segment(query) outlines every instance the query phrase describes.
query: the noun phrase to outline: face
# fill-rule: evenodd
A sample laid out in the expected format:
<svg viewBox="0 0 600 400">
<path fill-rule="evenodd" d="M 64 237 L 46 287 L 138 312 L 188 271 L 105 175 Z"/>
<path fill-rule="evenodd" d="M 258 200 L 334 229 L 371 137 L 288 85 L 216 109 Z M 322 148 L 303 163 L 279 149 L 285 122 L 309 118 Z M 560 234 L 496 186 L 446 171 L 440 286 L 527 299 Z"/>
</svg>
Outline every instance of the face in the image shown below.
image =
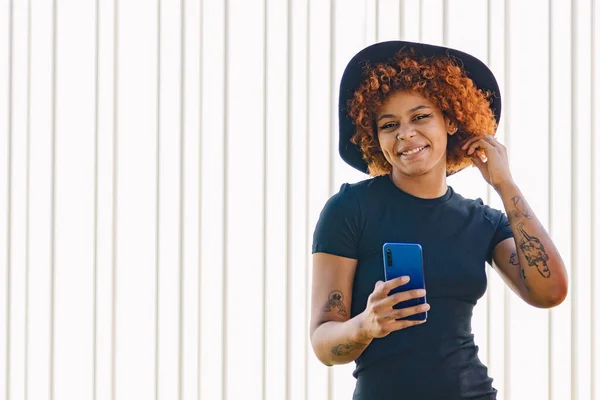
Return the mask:
<svg viewBox="0 0 600 400">
<path fill-rule="evenodd" d="M 416 177 L 428 174 L 446 174 L 446 157 L 447 135 L 455 132 L 454 123 L 444 117 L 440 109 L 418 93 L 400 91 L 391 94 L 376 112 L 376 123 L 379 142 L 385 158 L 393 166 L 393 174 L 408 177 Z"/>
</svg>

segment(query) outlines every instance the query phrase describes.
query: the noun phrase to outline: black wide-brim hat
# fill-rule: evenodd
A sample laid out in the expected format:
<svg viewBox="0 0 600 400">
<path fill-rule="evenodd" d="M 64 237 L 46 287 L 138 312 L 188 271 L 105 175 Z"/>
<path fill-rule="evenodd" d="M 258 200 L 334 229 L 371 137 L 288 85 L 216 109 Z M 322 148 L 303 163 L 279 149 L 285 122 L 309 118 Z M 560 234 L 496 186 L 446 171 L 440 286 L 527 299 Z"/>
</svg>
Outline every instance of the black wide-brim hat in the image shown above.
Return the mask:
<svg viewBox="0 0 600 400">
<path fill-rule="evenodd" d="M 501 109 L 501 98 L 498 84 L 493 74 L 484 62 L 471 55 L 461 51 L 445 47 L 421 43 L 402 41 L 388 41 L 374 44 L 363 49 L 352 58 L 346 67 L 341 80 L 339 95 L 338 111 L 339 115 L 339 153 L 344 161 L 361 172 L 368 173 L 368 166 L 362 157 L 362 153 L 359 147 L 350 141 L 355 132 L 356 127 L 348 115 L 348 102 L 353 98 L 354 93 L 365 79 L 364 70 L 366 66 L 391 62 L 397 52 L 404 48 L 408 50 L 412 49 L 417 57 L 422 56 L 428 57 L 437 56 L 449 57 L 459 61 L 459 65 L 470 79 L 474 82 L 475 86 L 484 91 L 492 92 L 492 96 L 488 97 L 497 125 L 500 121 Z"/>
</svg>

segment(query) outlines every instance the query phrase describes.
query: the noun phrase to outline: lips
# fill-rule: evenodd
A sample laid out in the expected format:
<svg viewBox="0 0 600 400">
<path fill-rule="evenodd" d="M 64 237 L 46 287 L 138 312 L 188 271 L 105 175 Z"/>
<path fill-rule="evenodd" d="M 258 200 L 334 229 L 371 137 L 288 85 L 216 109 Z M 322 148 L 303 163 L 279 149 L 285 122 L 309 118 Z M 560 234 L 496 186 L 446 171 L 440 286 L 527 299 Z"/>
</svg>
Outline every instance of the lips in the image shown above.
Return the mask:
<svg viewBox="0 0 600 400">
<path fill-rule="evenodd" d="M 423 145 L 419 146 L 412 146 L 401 149 L 398 153 L 399 156 L 403 156 L 405 157 L 420 153 L 421 152 L 428 147 L 430 147 L 427 145 Z"/>
</svg>

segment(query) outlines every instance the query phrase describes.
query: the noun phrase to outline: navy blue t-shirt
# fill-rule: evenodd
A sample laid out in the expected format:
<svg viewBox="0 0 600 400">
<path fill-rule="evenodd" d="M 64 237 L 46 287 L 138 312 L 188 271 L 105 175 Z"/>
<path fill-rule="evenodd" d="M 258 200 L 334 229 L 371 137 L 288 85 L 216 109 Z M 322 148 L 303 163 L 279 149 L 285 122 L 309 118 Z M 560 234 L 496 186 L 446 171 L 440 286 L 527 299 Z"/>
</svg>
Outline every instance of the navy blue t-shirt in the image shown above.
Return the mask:
<svg viewBox="0 0 600 400">
<path fill-rule="evenodd" d="M 450 187 L 441 198 L 424 199 L 402 192 L 387 175 L 368 179 L 354 184 L 343 184 L 339 192 L 330 198 L 321 212 L 313 237 L 312 253 L 322 252 L 358 260 L 352 291 L 351 317 L 364 311 L 368 298 L 378 280 L 384 280 L 382 245 L 387 242 L 418 243 L 422 248 L 427 301 L 431 306 L 426 323 L 391 333 L 384 338 L 373 340 L 357 360 L 353 375 L 357 378 L 354 399 L 432 399 L 495 398 L 495 390 L 484 366 L 479 360 L 471 329 L 472 309 L 486 291 L 487 281 L 485 262 L 491 263 L 494 247 L 503 240 L 514 236 L 504 212 L 485 206 L 482 200 L 465 199 Z"/>
</svg>

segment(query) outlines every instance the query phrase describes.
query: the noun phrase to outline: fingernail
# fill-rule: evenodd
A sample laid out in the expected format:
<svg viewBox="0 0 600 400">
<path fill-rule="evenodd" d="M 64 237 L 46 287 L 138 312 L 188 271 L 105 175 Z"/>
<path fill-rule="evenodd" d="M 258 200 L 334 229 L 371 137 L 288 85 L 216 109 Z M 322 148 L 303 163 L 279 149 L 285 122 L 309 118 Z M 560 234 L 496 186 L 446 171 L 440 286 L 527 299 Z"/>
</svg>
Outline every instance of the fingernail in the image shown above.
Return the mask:
<svg viewBox="0 0 600 400">
<path fill-rule="evenodd" d="M 417 295 L 420 296 L 424 296 L 426 293 L 427 292 L 423 289 L 419 289 L 418 291 L 417 289 Z"/>
<path fill-rule="evenodd" d="M 408 282 L 410 279 L 410 277 L 408 276 L 402 276 L 401 281 L 404 282 Z"/>
</svg>

